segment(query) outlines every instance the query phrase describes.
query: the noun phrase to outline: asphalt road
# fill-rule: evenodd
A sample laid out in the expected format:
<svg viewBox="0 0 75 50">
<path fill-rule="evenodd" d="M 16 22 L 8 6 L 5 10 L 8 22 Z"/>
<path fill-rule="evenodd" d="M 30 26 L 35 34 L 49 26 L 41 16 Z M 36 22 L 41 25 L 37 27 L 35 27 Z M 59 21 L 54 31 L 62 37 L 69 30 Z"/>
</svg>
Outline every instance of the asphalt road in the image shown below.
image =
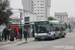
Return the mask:
<svg viewBox="0 0 75 50">
<path fill-rule="evenodd" d="M 11 46 L 11 45 L 7 47 L 8 46 L 0 46 L 0 50 L 75 50 L 75 34 L 74 33 L 72 34 L 67 34 L 65 38 L 62 38 L 54 40 L 47 40 L 37 41 L 33 40 L 27 43 L 23 43 L 19 45 L 13 46 Z"/>
</svg>

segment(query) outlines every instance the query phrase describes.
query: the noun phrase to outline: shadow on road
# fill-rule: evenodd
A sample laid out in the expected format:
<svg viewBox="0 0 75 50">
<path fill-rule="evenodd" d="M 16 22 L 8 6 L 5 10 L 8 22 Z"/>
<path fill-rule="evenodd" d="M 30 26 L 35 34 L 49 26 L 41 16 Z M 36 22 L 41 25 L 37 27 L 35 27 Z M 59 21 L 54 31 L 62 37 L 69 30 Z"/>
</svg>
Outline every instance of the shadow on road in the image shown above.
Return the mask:
<svg viewBox="0 0 75 50">
<path fill-rule="evenodd" d="M 66 37 L 62 37 L 62 38 L 50 39 L 43 39 L 40 41 L 52 41 L 59 40 L 63 38 L 67 38 Z M 41 42 L 38 40 L 33 40 L 36 42 Z"/>
<path fill-rule="evenodd" d="M 20 45 L 25 44 L 29 42 L 24 42 L 19 44 L 17 45 Z"/>
</svg>

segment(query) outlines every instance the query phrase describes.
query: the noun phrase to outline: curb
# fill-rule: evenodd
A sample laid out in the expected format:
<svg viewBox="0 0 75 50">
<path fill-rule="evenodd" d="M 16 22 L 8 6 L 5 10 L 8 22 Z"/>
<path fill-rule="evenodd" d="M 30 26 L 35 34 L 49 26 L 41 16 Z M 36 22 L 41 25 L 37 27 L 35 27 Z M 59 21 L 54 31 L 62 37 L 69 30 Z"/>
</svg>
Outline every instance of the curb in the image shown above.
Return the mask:
<svg viewBox="0 0 75 50">
<path fill-rule="evenodd" d="M 13 40 L 17 42 L 11 43 L 11 41 L 9 41 L 1 42 L 0 45 L 22 45 L 20 44 L 25 43 L 25 39 L 23 37 L 22 41 L 18 40 Z M 28 41 L 27 42 L 31 41 L 35 38 L 28 38 Z"/>
</svg>

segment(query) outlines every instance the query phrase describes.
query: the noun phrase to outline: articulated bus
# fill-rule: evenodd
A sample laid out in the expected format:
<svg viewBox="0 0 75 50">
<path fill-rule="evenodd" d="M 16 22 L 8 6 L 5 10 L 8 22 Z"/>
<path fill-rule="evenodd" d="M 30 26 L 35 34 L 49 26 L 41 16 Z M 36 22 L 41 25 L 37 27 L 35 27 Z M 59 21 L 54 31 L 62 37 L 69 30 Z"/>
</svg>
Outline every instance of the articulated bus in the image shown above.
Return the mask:
<svg viewBox="0 0 75 50">
<path fill-rule="evenodd" d="M 66 33 L 65 29 L 66 30 L 65 24 L 58 21 L 39 21 L 41 22 L 36 22 L 34 23 L 34 27 L 35 39 L 36 41 L 36 39 L 40 41 L 40 40 L 45 39 L 53 39 L 63 37 L 65 37 Z"/>
</svg>

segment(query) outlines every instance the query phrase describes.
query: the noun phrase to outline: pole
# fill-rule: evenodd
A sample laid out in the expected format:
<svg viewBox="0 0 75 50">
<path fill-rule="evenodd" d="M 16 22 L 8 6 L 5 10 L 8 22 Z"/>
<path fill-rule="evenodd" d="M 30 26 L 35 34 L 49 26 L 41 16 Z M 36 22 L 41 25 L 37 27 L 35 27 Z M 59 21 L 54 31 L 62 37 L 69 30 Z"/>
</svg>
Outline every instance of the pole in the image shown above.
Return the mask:
<svg viewBox="0 0 75 50">
<path fill-rule="evenodd" d="M 61 20 L 60 22 L 60 37 L 62 34 L 61 30 L 62 32 L 61 27 Z"/>
<path fill-rule="evenodd" d="M 21 27 L 21 20 L 22 12 L 20 12 L 20 29 Z"/>
</svg>

